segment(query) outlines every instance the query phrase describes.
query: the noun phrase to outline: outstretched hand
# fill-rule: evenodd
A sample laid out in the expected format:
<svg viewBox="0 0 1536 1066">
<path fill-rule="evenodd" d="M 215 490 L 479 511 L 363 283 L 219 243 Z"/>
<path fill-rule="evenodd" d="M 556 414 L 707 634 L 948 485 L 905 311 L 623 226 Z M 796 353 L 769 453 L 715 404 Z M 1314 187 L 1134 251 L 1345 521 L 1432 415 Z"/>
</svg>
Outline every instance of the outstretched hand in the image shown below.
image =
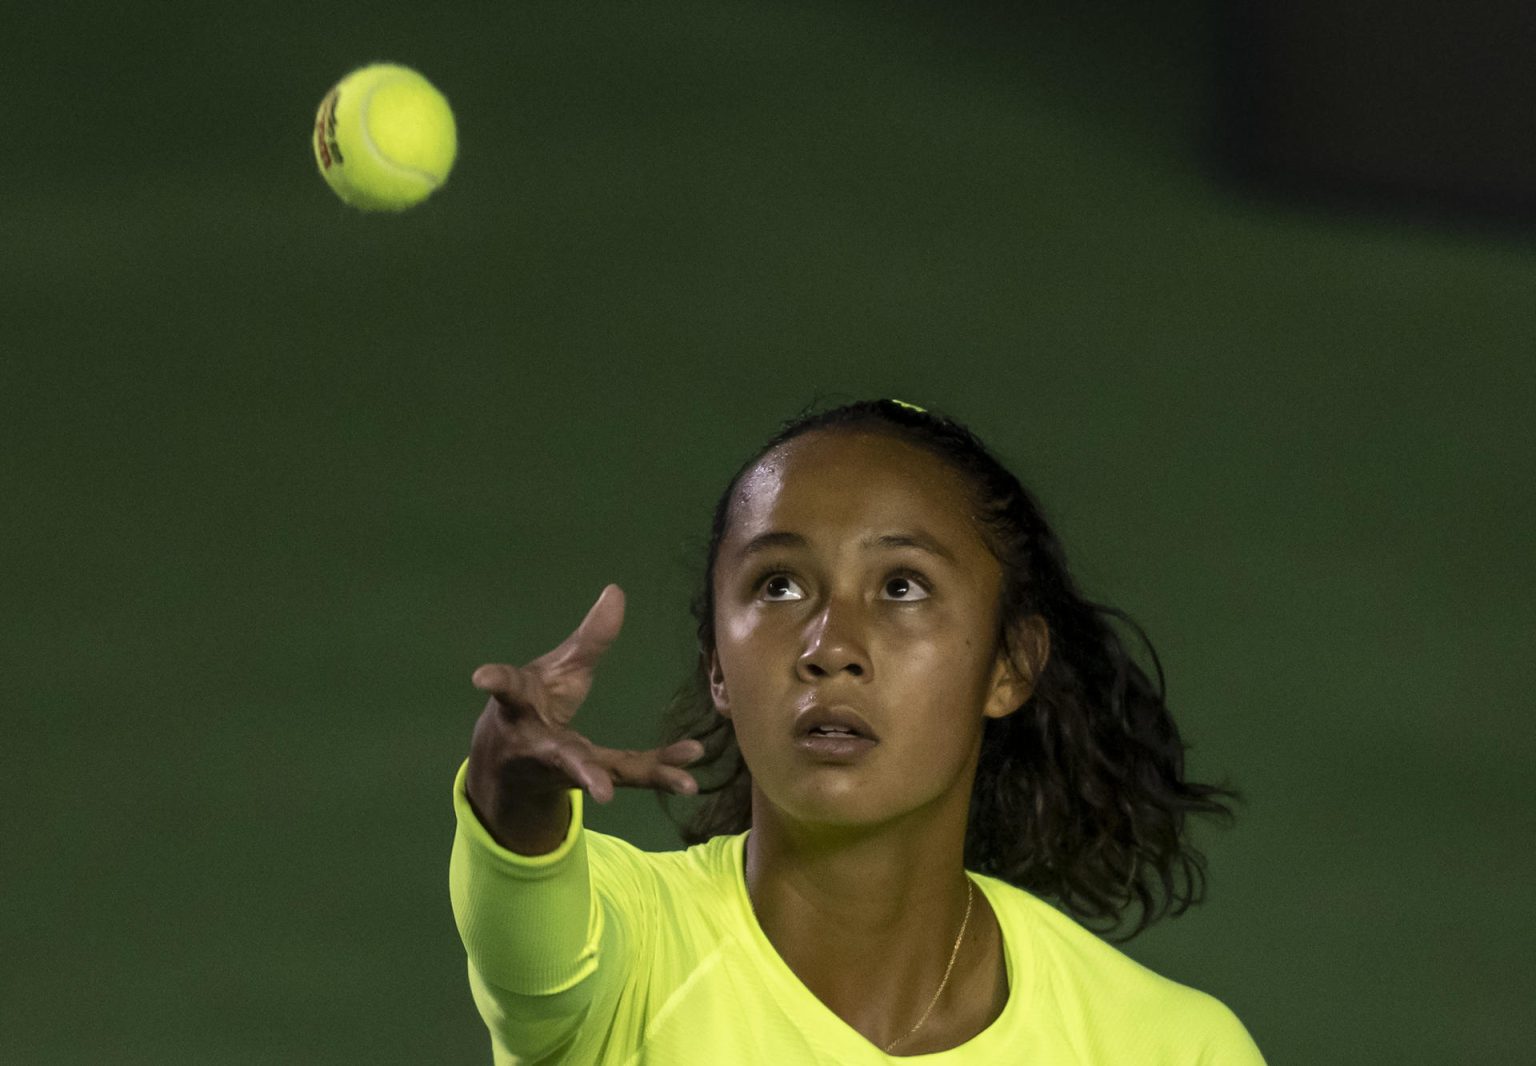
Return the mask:
<svg viewBox="0 0 1536 1066">
<path fill-rule="evenodd" d="M 699 741 L 687 739 L 656 750 L 632 751 L 599 746 L 569 726 L 590 691 L 596 666 L 622 628 L 625 600 L 619 585 L 607 585 L 576 629 L 556 648 L 521 667 L 498 663 L 481 665 L 472 675 L 472 685 L 490 696 L 474 728 L 467 778 L 469 797 L 482 819 L 527 800 L 545 799 L 574 786 L 583 789 L 600 803 L 610 802 L 617 787 L 661 789 L 685 795 L 697 792 L 696 779 L 680 768 L 700 758 L 705 750 Z"/>
</svg>

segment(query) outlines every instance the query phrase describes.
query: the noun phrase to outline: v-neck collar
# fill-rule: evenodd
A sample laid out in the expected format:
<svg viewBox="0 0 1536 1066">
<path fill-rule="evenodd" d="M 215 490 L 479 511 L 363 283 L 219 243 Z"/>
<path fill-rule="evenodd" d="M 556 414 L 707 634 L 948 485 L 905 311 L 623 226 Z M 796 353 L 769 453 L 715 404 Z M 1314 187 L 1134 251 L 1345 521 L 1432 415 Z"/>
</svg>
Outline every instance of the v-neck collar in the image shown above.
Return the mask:
<svg viewBox="0 0 1536 1066">
<path fill-rule="evenodd" d="M 1009 995 L 1003 1010 L 985 1029 L 955 1048 L 909 1056 L 890 1055 L 851 1026 L 816 997 L 787 964 L 762 929 L 752 904 L 745 880 L 745 859 L 748 831 L 733 836 L 727 855 L 735 900 L 744 927 L 784 997 L 784 1006 L 795 1014 L 815 1016 L 837 1033 L 842 1046 L 828 1049 L 829 1055 L 842 1062 L 844 1056 L 866 1057 L 872 1051 L 888 1059 L 944 1066 L 951 1062 L 1006 1061 L 1007 1034 L 1036 991 L 1034 965 L 1022 954 L 1024 930 L 1010 921 L 1013 911 L 1003 904 L 1000 897 L 1004 885 L 993 878 L 967 870 L 966 875 L 986 897 L 996 917 L 1009 984 Z"/>
</svg>

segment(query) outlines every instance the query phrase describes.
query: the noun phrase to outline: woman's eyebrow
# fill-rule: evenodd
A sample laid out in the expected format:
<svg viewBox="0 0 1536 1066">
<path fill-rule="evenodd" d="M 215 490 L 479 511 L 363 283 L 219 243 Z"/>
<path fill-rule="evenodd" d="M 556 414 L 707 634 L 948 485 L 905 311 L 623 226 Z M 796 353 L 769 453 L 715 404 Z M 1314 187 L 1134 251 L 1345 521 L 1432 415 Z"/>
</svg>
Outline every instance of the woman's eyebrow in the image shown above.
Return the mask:
<svg viewBox="0 0 1536 1066">
<path fill-rule="evenodd" d="M 958 565 L 952 552 L 934 537 L 921 531 L 894 531 L 865 538 L 858 545 L 863 550 L 909 547 L 929 553 L 954 565 Z M 744 560 L 756 553 L 776 547 L 808 547 L 808 541 L 803 535 L 790 531 L 768 531 L 751 538 L 737 553 L 738 560 Z"/>
</svg>

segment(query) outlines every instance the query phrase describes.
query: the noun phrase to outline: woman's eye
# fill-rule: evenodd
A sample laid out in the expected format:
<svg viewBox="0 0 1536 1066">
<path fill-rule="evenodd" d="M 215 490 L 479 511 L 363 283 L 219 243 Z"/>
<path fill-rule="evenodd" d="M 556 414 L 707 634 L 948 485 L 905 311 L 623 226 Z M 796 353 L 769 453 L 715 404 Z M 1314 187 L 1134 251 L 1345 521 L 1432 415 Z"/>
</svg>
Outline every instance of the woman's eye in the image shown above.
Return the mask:
<svg viewBox="0 0 1536 1066">
<path fill-rule="evenodd" d="M 928 593 L 925 586 L 918 579 L 904 575 L 895 575 L 888 580 L 885 587 L 889 590 L 893 585 L 905 586 L 909 593 L 914 590 L 921 592 L 921 596 L 904 595 L 900 598 L 904 601 L 928 598 Z"/>
<path fill-rule="evenodd" d="M 762 583 L 763 588 L 770 593 L 770 598 L 774 586 L 786 583 L 791 583 L 791 579 L 784 575 L 773 575 Z"/>
<path fill-rule="evenodd" d="M 925 583 L 916 574 L 896 573 L 884 581 L 883 590 L 892 593 L 892 598 L 899 602 L 917 602 L 929 596 Z M 768 597 L 771 602 L 783 602 L 776 594 L 781 591 L 785 591 L 785 586 L 794 586 L 794 581 L 786 574 L 778 573 L 769 575 L 759 581 L 758 585 Z M 920 596 L 912 594 L 920 591 Z"/>
</svg>

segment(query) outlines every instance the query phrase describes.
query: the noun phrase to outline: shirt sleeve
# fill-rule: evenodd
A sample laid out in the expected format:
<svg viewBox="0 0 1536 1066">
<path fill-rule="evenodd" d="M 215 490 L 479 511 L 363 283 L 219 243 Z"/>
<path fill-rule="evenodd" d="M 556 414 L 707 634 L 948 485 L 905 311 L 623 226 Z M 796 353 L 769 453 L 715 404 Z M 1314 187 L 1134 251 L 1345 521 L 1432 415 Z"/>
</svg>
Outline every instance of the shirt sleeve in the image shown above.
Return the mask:
<svg viewBox="0 0 1536 1066">
<path fill-rule="evenodd" d="M 467 798 L 467 758 L 456 774 L 453 796 L 456 824 L 449 873 L 452 912 L 467 955 L 469 981 L 476 1005 L 491 1035 L 496 1065 L 559 1058 L 575 1040 L 594 1003 L 599 957 L 621 966 L 627 951 L 622 923 L 607 923 L 604 907 L 596 905 L 589 874 L 587 840 L 583 828 L 583 790 L 570 788 L 571 820 L 563 841 L 554 851 L 542 856 L 521 856 L 499 845 L 479 819 Z"/>
<path fill-rule="evenodd" d="M 1238 1016 L 1224 1004 L 1216 1001 L 1215 1021 L 1210 1037 L 1199 1060 L 1199 1066 L 1268 1066 L 1252 1037 Z"/>
</svg>

